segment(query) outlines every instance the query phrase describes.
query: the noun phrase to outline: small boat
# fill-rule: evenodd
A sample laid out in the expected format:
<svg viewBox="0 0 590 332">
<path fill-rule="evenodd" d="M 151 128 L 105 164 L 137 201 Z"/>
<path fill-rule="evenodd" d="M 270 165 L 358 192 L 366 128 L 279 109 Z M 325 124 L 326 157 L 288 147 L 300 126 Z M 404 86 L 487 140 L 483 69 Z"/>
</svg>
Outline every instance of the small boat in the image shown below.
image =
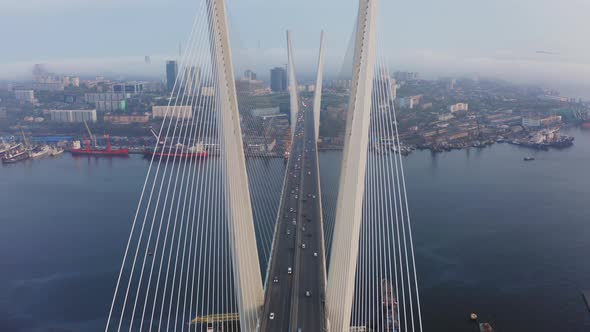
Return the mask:
<svg viewBox="0 0 590 332">
<path fill-rule="evenodd" d="M 29 159 L 30 157 L 29 151 L 23 150 L 24 151 L 16 152 L 12 152 L 8 154 L 3 157 L 2 162 L 5 164 L 10 164 L 15 163 Z"/>
<path fill-rule="evenodd" d="M 0 148 L 0 158 L 2 158 L 7 154 L 18 149 L 23 145 L 19 143 L 20 144 L 10 145 L 5 145 Z"/>
<path fill-rule="evenodd" d="M 525 162 L 526 161 L 534 161 L 535 159 L 535 158 L 531 156 L 528 156 L 523 158 Z"/>
<path fill-rule="evenodd" d="M 494 330 L 491 325 L 490 323 L 484 322 L 485 323 L 480 323 L 479 326 L 480 332 L 493 332 Z"/>
<path fill-rule="evenodd" d="M 51 148 L 49 152 L 49 156 L 54 157 L 58 156 L 59 155 L 63 154 L 64 150 L 64 149 L 57 147 L 53 147 L 55 148 Z"/>
<path fill-rule="evenodd" d="M 46 155 L 50 152 L 50 148 L 47 146 L 41 146 L 43 147 L 38 147 L 30 151 L 30 158 L 35 159 L 40 158 Z"/>
</svg>

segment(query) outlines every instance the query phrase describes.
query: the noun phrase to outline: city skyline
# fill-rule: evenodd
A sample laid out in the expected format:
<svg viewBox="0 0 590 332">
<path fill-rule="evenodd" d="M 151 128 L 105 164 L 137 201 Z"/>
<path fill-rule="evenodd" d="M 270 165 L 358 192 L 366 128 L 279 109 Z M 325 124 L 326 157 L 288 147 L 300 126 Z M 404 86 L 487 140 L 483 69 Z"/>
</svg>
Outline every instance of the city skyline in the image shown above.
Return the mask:
<svg viewBox="0 0 590 332">
<path fill-rule="evenodd" d="M 590 9 L 590 4 L 579 0 L 571 0 L 557 4 L 547 1 L 522 1 L 516 6 L 505 0 L 487 4 L 474 4 L 465 0 L 455 0 L 442 4 L 432 1 L 420 3 L 401 3 L 382 2 L 383 12 L 392 13 L 392 19 L 383 22 L 385 53 L 393 70 L 420 71 L 426 77 L 453 75 L 478 74 L 525 83 L 549 84 L 569 95 L 588 97 L 590 88 L 587 78 L 590 74 L 590 47 L 574 38 L 575 32 L 590 29 L 590 24 L 582 21 L 582 15 Z M 0 12 L 0 35 L 6 44 L 13 45 L 0 55 L 0 80 L 30 78 L 31 66 L 36 63 L 45 63 L 50 70 L 69 75 L 91 75 L 163 77 L 162 65 L 168 60 L 178 59 L 178 47 L 185 41 L 197 4 L 187 0 L 161 1 L 157 0 L 89 1 L 82 3 L 69 0 L 54 1 L 50 4 L 37 0 L 26 0 L 18 3 L 4 3 Z M 251 63 L 236 62 L 237 73 L 249 68 L 267 77 L 269 68 L 286 64 L 284 30 L 293 29 L 295 53 L 302 75 L 313 72 L 320 29 L 326 30 L 327 76 L 335 75 L 342 70 L 343 57 L 350 41 L 351 25 L 355 18 L 356 2 L 328 0 L 317 4 L 319 10 L 310 13 L 303 5 L 291 1 L 228 3 L 231 31 L 240 31 L 233 35 L 234 53 L 248 54 Z M 325 17 L 321 14 L 338 7 L 338 14 Z M 151 56 L 152 64 L 143 62 L 146 55 Z M 139 30 L 129 29 L 129 24 L 140 26 Z M 567 15 L 559 14 L 567 7 Z M 84 29 L 68 29 L 68 27 L 84 27 Z"/>
</svg>

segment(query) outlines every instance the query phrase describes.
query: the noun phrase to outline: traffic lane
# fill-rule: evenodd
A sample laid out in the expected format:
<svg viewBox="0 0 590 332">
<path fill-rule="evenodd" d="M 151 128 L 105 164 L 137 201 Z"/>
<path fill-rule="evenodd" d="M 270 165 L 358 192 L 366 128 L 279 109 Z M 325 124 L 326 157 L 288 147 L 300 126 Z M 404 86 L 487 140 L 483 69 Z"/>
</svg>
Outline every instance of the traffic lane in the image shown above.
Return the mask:
<svg viewBox="0 0 590 332">
<path fill-rule="evenodd" d="M 294 260 L 293 283 L 291 299 L 291 319 L 290 330 L 294 331 L 299 327 L 297 327 L 299 320 L 299 303 L 298 305 L 300 289 L 301 263 L 300 259 L 301 255 L 302 235 L 299 230 L 303 222 L 303 216 L 304 207 L 303 194 L 305 190 L 306 183 L 304 174 L 305 170 L 305 165 L 306 155 L 303 150 L 301 161 L 298 157 L 300 169 L 296 173 L 300 176 L 299 184 L 301 189 L 297 192 L 300 196 L 297 200 L 297 221 L 294 226 L 295 228 L 294 232 L 295 236 Z M 305 134 L 298 138 L 302 145 L 304 151 L 305 143 L 304 145 Z"/>
<path fill-rule="evenodd" d="M 270 331 L 283 330 L 288 327 L 290 306 L 289 305 L 290 301 L 283 300 L 290 300 L 291 295 L 290 290 L 291 279 L 287 272 L 289 263 L 294 258 L 290 249 L 292 246 L 288 237 L 285 238 L 283 234 L 287 234 L 285 229 L 288 229 L 289 216 L 280 219 L 281 224 L 277 231 L 282 232 L 276 235 L 284 240 L 279 242 L 277 256 L 274 257 L 273 267 L 269 273 L 270 282 L 269 286 L 271 289 L 269 296 L 269 301 L 266 307 L 264 318 L 269 318 L 271 311 L 275 316 L 274 320 L 268 319 L 267 326 Z M 278 283 L 273 282 L 276 276 Z M 290 204 L 285 205 L 289 206 Z"/>
<path fill-rule="evenodd" d="M 273 265 L 271 268 L 272 273 L 269 277 L 273 280 L 274 275 L 279 275 L 279 283 L 283 285 L 275 285 L 271 284 L 272 290 L 267 296 L 273 297 L 266 302 L 265 315 L 262 319 L 262 327 L 270 327 L 270 331 L 281 330 L 287 331 L 289 319 L 289 306 L 292 301 L 292 295 L 290 291 L 294 284 L 293 277 L 287 273 L 285 267 L 295 260 L 294 249 L 298 247 L 295 242 L 296 229 L 292 228 L 293 239 L 281 240 L 282 234 L 277 234 L 279 243 L 275 249 L 279 252 L 273 253 Z M 291 227 L 292 221 L 291 213 L 301 214 L 302 209 L 297 207 L 297 203 L 302 198 L 294 199 L 295 195 L 301 196 L 303 191 L 302 178 L 302 173 L 305 167 L 303 161 L 305 158 L 305 143 L 302 138 L 303 134 L 296 137 L 292 148 L 291 159 L 289 162 L 286 187 L 290 189 L 285 192 L 285 198 L 281 213 L 285 214 L 283 222 L 286 226 L 280 224 L 276 231 L 282 231 Z M 299 129 L 296 134 L 301 134 L 305 130 L 304 121 L 299 121 L 298 126 L 299 128 L 303 127 L 303 131 Z M 275 319 L 271 321 L 266 314 L 271 312 L 275 312 Z M 278 305 L 282 308 L 276 312 L 273 311 Z M 286 286 L 283 280 L 289 280 Z M 291 207 L 296 211 L 290 212 Z M 303 160 L 299 160 L 302 156 Z M 265 325 L 268 320 L 269 323 Z"/>
<path fill-rule="evenodd" d="M 298 326 L 300 328 L 307 331 L 320 331 L 322 326 L 321 321 L 321 303 L 319 281 L 317 277 L 318 264 L 317 259 L 313 256 L 313 252 L 317 252 L 318 248 L 313 241 L 306 241 L 306 247 L 305 252 L 301 254 L 302 266 L 300 283 L 301 285 L 299 295 L 299 306 L 300 318 Z M 310 297 L 306 296 L 309 291 Z M 306 240 L 310 238 L 306 236 Z"/>
<path fill-rule="evenodd" d="M 318 185 L 317 178 L 317 170 L 316 166 L 315 154 L 311 153 L 311 145 L 306 138 L 305 143 L 306 151 L 304 189 L 304 205 L 305 215 L 309 218 L 313 219 L 309 223 L 305 217 L 300 229 L 301 230 L 306 248 L 301 250 L 301 269 L 300 290 L 297 295 L 300 300 L 299 304 L 300 316 L 298 323 L 298 328 L 309 331 L 320 331 L 322 327 L 321 318 L 321 286 L 324 283 L 317 277 L 321 275 L 321 265 L 317 263 L 321 256 L 315 257 L 313 252 L 320 252 L 320 244 L 317 238 L 322 235 L 318 227 L 314 227 L 318 220 L 315 216 L 319 215 L 319 204 L 312 196 L 316 194 Z M 306 296 L 309 291 L 310 297 Z M 310 126 L 313 127 L 313 121 Z M 309 120 L 307 124 L 309 128 Z M 307 197 L 309 193 L 311 197 Z"/>
<path fill-rule="evenodd" d="M 288 179 L 286 189 L 291 189 L 286 191 L 283 202 L 282 212 L 284 217 L 277 222 L 281 222 L 277 228 L 277 242 L 278 240 L 277 248 L 278 252 L 273 254 L 273 265 L 271 268 L 269 277 L 271 281 L 269 285 L 271 293 L 267 294 L 268 300 L 264 313 L 262 327 L 266 321 L 266 327 L 272 331 L 288 329 L 291 294 L 290 290 L 292 286 L 291 276 L 287 272 L 294 257 L 292 249 L 294 244 L 290 242 L 290 237 L 283 238 L 287 233 L 290 228 L 291 219 L 287 209 L 291 209 L 298 202 L 291 193 L 298 185 L 296 180 Z M 289 163 L 291 167 L 288 170 L 288 175 L 294 172 L 294 163 Z M 269 319 L 271 311 L 275 315 L 273 320 Z M 278 283 L 274 282 L 275 277 L 278 278 Z M 298 147 L 293 151 L 298 152 Z"/>
</svg>

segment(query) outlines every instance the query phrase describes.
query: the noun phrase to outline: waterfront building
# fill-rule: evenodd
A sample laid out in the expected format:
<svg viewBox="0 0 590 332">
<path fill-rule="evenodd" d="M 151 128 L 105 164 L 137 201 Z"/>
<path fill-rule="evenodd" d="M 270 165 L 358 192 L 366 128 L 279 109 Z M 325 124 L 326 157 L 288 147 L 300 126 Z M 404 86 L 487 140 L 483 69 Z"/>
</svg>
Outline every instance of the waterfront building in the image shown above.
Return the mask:
<svg viewBox="0 0 590 332">
<path fill-rule="evenodd" d="M 90 122 L 97 122 L 97 113 L 95 109 L 91 110 L 50 110 L 51 120 L 55 122 L 70 123 L 80 123 L 85 121 Z"/>
<path fill-rule="evenodd" d="M 193 115 L 193 111 L 192 106 L 188 105 L 178 105 L 174 106 L 152 106 L 152 118 L 172 118 L 187 119 L 191 119 Z"/>
<path fill-rule="evenodd" d="M 104 122 L 116 124 L 125 125 L 136 123 L 144 124 L 149 122 L 149 115 L 145 114 L 118 115 L 110 114 L 105 114 L 104 118 Z"/>
</svg>

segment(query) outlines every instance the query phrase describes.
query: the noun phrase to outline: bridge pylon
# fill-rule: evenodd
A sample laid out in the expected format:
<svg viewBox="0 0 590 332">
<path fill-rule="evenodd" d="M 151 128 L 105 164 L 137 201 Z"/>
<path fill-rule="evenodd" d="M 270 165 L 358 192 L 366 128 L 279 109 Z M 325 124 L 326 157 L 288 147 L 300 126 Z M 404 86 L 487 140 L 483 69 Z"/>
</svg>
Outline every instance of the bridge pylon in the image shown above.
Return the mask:
<svg viewBox="0 0 590 332">
<path fill-rule="evenodd" d="M 239 312 L 241 331 L 255 331 L 258 319 L 258 313 L 263 304 L 264 295 L 254 227 L 252 207 L 242 139 L 236 91 L 234 80 L 234 74 L 228 28 L 225 0 L 207 0 L 207 8 L 208 12 L 211 56 L 214 73 L 217 79 L 215 95 L 219 110 L 218 129 L 220 133 L 220 143 L 225 196 L 227 207 L 227 215 L 229 226 L 231 251 L 233 266 L 234 290 Z"/>
<path fill-rule="evenodd" d="M 358 16 L 353 67 L 351 91 L 345 136 L 345 140 L 336 213 L 336 217 L 329 269 L 326 303 L 327 315 L 331 332 L 337 332 L 349 331 L 350 326 L 355 285 L 355 278 L 361 228 L 368 145 L 368 138 L 372 100 L 374 69 L 376 58 L 376 28 L 378 0 L 360 0 Z"/>
</svg>

